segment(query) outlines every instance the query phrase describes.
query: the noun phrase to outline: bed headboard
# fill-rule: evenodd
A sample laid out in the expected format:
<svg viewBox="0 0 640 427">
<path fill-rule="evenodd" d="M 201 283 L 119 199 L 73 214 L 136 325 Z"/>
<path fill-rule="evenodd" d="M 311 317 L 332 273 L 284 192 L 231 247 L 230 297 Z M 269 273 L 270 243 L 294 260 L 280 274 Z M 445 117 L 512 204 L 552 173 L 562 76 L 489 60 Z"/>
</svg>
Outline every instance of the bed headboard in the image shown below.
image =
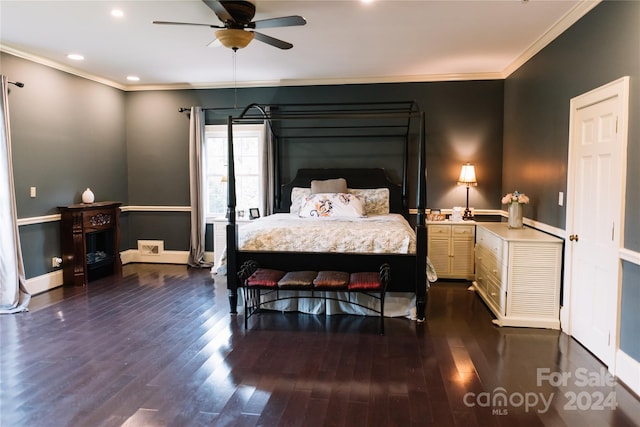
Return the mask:
<svg viewBox="0 0 640 427">
<path fill-rule="evenodd" d="M 299 169 L 293 180 L 288 183 L 281 186 L 281 195 L 278 212 L 289 212 L 291 201 L 291 191 L 293 187 L 311 187 L 311 180 L 322 180 L 340 178 L 346 179 L 349 188 L 358 189 L 388 188 L 390 197 L 389 202 L 390 212 L 402 214 L 408 217 L 408 211 L 403 200 L 403 190 L 401 185 L 391 182 L 384 169 L 380 168 L 341 168 L 337 169 L 327 168 L 325 169 Z"/>
</svg>

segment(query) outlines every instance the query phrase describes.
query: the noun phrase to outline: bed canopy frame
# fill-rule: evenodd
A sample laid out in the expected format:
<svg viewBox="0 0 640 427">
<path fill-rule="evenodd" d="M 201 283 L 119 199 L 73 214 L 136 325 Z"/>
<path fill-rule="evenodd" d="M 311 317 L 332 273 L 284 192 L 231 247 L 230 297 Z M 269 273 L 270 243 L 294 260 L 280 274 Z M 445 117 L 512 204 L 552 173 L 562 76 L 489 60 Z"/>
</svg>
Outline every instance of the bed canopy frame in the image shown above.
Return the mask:
<svg viewBox="0 0 640 427">
<path fill-rule="evenodd" d="M 426 285 L 426 262 L 427 255 L 425 215 L 426 200 L 425 117 L 415 101 L 392 101 L 394 102 L 287 104 L 250 104 L 237 115 L 226 115 L 228 134 L 228 161 L 227 258 L 227 283 L 231 313 L 237 313 L 238 288 L 239 284 L 237 274 L 243 262 L 256 259 L 260 264 L 274 268 L 283 268 L 288 265 L 297 269 L 317 269 L 318 264 L 326 269 L 347 269 L 359 268 L 363 271 L 376 271 L 382 263 L 387 262 L 391 264 L 391 278 L 390 291 L 410 291 L 416 293 L 416 318 L 424 321 L 427 298 Z M 390 188 L 390 207 L 392 212 L 401 213 L 410 220 L 408 203 L 409 181 L 416 182 L 416 253 L 408 255 L 391 254 L 303 253 L 263 252 L 249 252 L 237 249 L 236 199 L 233 133 L 235 124 L 254 124 L 265 123 L 271 131 L 274 157 L 275 212 L 288 212 L 290 203 L 290 186 L 308 186 L 310 179 L 327 179 L 347 176 L 347 182 L 351 188 L 374 188 L 385 186 Z M 297 141 L 320 143 L 327 141 L 371 141 L 376 140 L 391 144 L 402 144 L 402 185 L 391 185 L 383 169 L 309 169 L 289 183 L 283 185 L 281 150 L 284 143 L 293 144 Z M 409 173 L 412 159 L 416 162 L 416 175 L 413 181 Z M 230 109 L 204 109 L 215 110 L 214 114 L 224 113 Z M 413 147 L 416 159 L 410 155 Z"/>
</svg>

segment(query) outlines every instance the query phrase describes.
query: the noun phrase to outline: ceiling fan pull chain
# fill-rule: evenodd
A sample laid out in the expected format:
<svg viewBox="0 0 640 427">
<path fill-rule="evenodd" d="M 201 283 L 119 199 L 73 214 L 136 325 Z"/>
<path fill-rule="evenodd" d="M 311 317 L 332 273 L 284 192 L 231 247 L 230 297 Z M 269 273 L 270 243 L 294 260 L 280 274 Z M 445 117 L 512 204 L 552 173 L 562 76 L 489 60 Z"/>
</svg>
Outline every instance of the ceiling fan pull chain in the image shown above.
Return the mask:
<svg viewBox="0 0 640 427">
<path fill-rule="evenodd" d="M 236 64 L 236 59 L 237 49 L 233 49 L 233 71 L 234 91 L 234 108 L 237 109 L 237 85 Z"/>
</svg>

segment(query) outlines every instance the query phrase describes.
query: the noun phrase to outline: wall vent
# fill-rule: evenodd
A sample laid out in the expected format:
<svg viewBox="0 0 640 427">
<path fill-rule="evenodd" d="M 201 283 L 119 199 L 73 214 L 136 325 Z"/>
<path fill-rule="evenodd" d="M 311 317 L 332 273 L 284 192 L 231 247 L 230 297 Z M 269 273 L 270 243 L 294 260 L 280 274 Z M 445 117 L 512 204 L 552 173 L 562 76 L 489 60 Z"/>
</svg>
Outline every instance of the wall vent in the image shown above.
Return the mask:
<svg viewBox="0 0 640 427">
<path fill-rule="evenodd" d="M 138 240 L 138 251 L 140 255 L 160 255 L 164 250 L 164 241 L 158 240 Z"/>
</svg>

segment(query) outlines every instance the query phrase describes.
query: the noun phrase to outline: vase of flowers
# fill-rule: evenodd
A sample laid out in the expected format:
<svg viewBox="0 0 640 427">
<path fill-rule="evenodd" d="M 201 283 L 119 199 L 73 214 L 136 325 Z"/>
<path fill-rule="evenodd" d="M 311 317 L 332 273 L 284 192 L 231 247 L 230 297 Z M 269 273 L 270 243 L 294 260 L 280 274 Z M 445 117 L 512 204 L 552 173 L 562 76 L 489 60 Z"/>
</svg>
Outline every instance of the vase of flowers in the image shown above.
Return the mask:
<svg viewBox="0 0 640 427">
<path fill-rule="evenodd" d="M 529 203 L 529 198 L 524 194 L 517 191 L 512 192 L 505 195 L 502 199 L 502 204 L 508 205 L 508 228 L 518 229 L 523 228 L 523 204 Z"/>
</svg>

